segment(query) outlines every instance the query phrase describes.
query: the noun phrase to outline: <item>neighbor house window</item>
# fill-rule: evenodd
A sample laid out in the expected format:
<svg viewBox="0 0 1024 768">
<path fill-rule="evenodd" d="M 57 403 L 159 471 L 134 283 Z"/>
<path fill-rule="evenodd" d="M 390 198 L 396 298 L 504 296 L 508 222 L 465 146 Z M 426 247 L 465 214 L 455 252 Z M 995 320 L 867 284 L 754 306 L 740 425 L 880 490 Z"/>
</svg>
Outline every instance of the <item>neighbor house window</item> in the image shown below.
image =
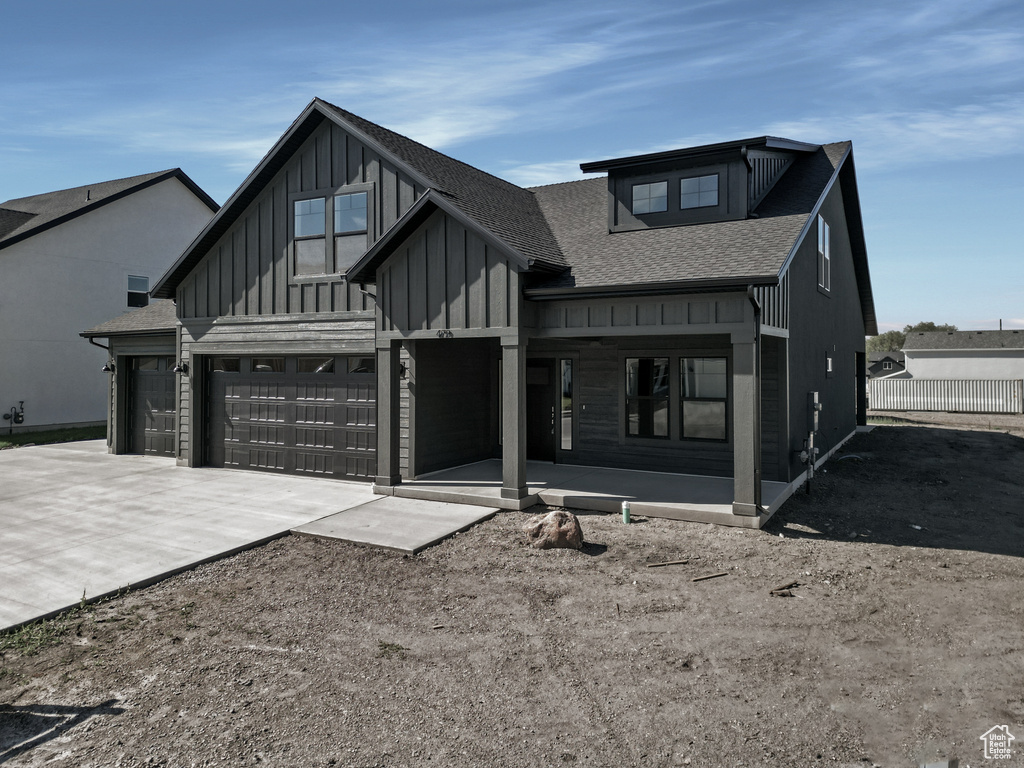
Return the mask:
<svg viewBox="0 0 1024 768">
<path fill-rule="evenodd" d="M 727 361 L 725 357 L 695 357 L 681 359 L 680 372 L 681 376 L 680 387 L 682 420 L 681 435 L 684 439 L 727 440 L 727 396 L 728 392 Z"/>
<path fill-rule="evenodd" d="M 127 286 L 127 306 L 132 307 L 144 307 L 148 305 L 149 301 L 149 278 L 145 276 L 135 276 L 129 275 Z"/>
<path fill-rule="evenodd" d="M 669 358 L 655 357 L 657 358 L 626 358 L 626 430 L 628 436 L 667 438 L 669 433 Z"/>
<path fill-rule="evenodd" d="M 667 199 L 668 181 L 661 181 L 652 183 L 632 185 L 632 213 L 636 215 L 667 211 Z"/>
<path fill-rule="evenodd" d="M 884 361 L 886 362 L 883 362 L 883 370 L 892 370 L 893 366 L 893 363 L 888 361 Z"/>
<path fill-rule="evenodd" d="M 826 291 L 830 291 L 830 227 L 823 217 L 819 214 L 818 219 L 818 286 Z"/>
<path fill-rule="evenodd" d="M 293 200 L 293 274 L 299 276 L 338 274 L 347 271 L 365 252 L 368 245 L 369 217 L 369 200 L 368 185 L 356 185 L 306 198 Z"/>
<path fill-rule="evenodd" d="M 706 207 L 713 207 L 719 205 L 719 178 L 717 174 L 680 179 L 680 209 L 688 209 Z"/>
</svg>

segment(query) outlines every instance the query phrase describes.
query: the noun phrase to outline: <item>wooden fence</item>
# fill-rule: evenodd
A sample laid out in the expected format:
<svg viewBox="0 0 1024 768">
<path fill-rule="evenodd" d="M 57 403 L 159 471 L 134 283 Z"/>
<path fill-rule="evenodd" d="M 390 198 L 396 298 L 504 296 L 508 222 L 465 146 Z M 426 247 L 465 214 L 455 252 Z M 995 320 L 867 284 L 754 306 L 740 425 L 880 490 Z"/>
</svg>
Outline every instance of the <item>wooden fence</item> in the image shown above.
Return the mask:
<svg viewBox="0 0 1024 768">
<path fill-rule="evenodd" d="M 1024 413 L 1024 380 L 938 380 L 916 379 L 876 379 L 869 382 L 869 407 L 873 410 L 916 411 L 936 411 L 974 413 Z"/>
</svg>

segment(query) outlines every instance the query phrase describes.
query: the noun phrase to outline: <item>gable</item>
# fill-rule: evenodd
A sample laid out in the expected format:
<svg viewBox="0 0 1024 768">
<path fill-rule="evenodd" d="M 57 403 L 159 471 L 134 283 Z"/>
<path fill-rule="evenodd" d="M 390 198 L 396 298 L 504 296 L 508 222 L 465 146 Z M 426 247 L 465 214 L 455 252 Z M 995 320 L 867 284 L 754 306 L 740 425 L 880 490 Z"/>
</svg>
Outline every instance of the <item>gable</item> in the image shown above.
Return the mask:
<svg viewBox="0 0 1024 768">
<path fill-rule="evenodd" d="M 372 308 L 369 298 L 344 278 L 344 271 L 325 268 L 322 275 L 301 275 L 296 270 L 293 220 L 296 201 L 342 194 L 348 189 L 367 194 L 369 214 L 365 241 L 368 248 L 411 207 L 426 189 L 419 181 L 387 157 L 331 120 L 313 119 L 316 124 L 294 149 L 277 158 L 277 171 L 256 189 L 247 190 L 251 201 L 235 215 L 177 287 L 179 311 L 182 318 L 362 311 Z M 335 243 L 324 243 L 327 250 Z"/>
</svg>

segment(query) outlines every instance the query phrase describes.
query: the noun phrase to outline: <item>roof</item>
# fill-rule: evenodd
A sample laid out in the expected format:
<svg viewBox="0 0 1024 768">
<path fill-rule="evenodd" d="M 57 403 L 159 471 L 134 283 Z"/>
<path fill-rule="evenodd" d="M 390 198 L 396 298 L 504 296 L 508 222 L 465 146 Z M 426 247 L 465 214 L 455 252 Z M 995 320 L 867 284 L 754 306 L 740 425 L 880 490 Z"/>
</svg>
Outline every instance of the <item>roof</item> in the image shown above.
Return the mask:
<svg viewBox="0 0 1024 768">
<path fill-rule="evenodd" d="M 86 338 L 134 335 L 155 335 L 172 334 L 176 332 L 177 325 L 176 308 L 172 300 L 157 300 L 144 307 L 133 310 L 79 334 Z"/>
<path fill-rule="evenodd" d="M 1024 349 L 1024 330 L 1001 330 L 997 331 L 962 331 L 948 332 L 942 331 L 909 333 L 903 348 L 904 352 L 911 351 L 993 350 L 1000 349 Z"/>
<path fill-rule="evenodd" d="M 882 352 L 873 352 L 868 354 L 868 363 L 876 363 L 888 359 L 892 360 L 901 364 L 905 362 L 905 354 L 901 351 L 886 351 Z"/>
<path fill-rule="evenodd" d="M 0 203 L 0 249 L 6 247 L 148 187 L 172 178 L 177 178 L 214 212 L 218 209 L 217 204 L 180 169 L 173 169 L 10 200 Z"/>
<path fill-rule="evenodd" d="M 571 270 L 540 284 L 543 289 L 581 289 L 671 282 L 772 282 L 777 280 L 793 248 L 835 173 L 843 153 L 820 148 L 796 161 L 756 209 L 758 217 L 686 226 L 656 228 L 608 233 L 608 179 L 600 178 L 533 188 Z M 830 147 L 846 151 L 848 142 Z"/>
<path fill-rule="evenodd" d="M 804 152 L 814 152 L 818 145 L 769 136 L 751 138 L 673 150 L 581 164 L 581 170 L 585 172 L 597 172 L 667 161 L 672 161 L 744 148 L 760 148 Z"/>
<path fill-rule="evenodd" d="M 180 283 L 239 217 L 312 132 L 327 118 L 390 158 L 429 189 L 435 190 L 478 226 L 491 233 L 510 251 L 521 256 L 525 262 L 547 269 L 563 269 L 566 265 L 534 195 L 529 191 L 496 177 L 320 99 L 314 99 L 248 177 L 194 242 L 154 287 L 152 296 L 168 299 Z"/>
</svg>

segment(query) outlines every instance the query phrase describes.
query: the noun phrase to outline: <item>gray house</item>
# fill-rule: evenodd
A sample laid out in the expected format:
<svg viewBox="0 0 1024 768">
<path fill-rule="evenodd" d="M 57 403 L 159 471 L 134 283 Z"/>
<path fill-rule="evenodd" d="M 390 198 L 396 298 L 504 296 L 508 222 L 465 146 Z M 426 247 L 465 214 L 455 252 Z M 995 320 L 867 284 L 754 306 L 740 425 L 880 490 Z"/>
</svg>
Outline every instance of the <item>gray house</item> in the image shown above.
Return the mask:
<svg viewBox="0 0 1024 768">
<path fill-rule="evenodd" d="M 639 471 L 679 478 L 679 498 L 647 500 L 646 513 L 759 526 L 805 477 L 801 451 L 813 431 L 823 460 L 864 422 L 865 334 L 877 334 L 851 144 L 814 145 L 767 137 L 584 164 L 598 178 L 530 189 L 522 189 L 318 99 L 310 104 L 153 290 L 153 296 L 176 301 L 175 335 L 149 336 L 144 319 L 112 342 L 111 451 L 132 451 L 127 412 L 140 359 L 175 390 L 177 418 L 172 429 L 163 424 L 178 462 L 372 481 L 380 493 L 474 501 L 519 510 L 537 501 L 536 482 L 556 469 L 609 468 L 601 477 L 626 482 Z M 706 480 L 726 489 L 725 505 L 710 513 L 686 494 Z M 102 326 L 86 333 L 94 338 L 112 330 Z"/>
<path fill-rule="evenodd" d="M 908 335 L 904 345 L 907 372 L 917 379 L 984 380 L 1005 380 L 1024 379 L 1024 330 L 1010 330 L 914 332 Z"/>
</svg>

